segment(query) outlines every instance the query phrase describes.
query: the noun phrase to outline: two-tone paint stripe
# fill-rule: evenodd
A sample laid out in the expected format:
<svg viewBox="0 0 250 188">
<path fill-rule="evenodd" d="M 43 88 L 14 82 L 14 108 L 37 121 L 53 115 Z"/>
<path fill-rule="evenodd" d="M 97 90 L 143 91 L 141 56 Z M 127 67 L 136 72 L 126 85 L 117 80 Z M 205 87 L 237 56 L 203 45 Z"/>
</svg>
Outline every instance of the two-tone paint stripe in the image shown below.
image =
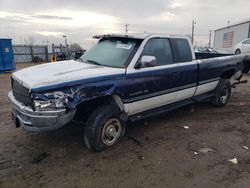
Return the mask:
<svg viewBox="0 0 250 188">
<path fill-rule="evenodd" d="M 182 86 L 181 87 L 177 87 L 165 90 L 152 93 L 136 97 L 128 99 L 124 99 L 123 102 L 126 103 L 136 102 L 137 101 L 147 99 L 152 97 L 156 97 L 158 96 L 167 94 L 180 91 L 187 89 L 189 89 L 197 86 L 197 91 L 199 87 L 199 86 L 209 83 L 215 82 L 219 80 L 219 78 L 213 78 L 215 79 L 211 79 L 198 82 L 198 86 L 197 83 L 194 83 Z"/>
<path fill-rule="evenodd" d="M 191 88 L 196 86 L 198 84 L 194 83 L 193 84 L 185 85 L 186 86 L 177 87 L 165 90 L 152 93 L 136 97 L 129 99 L 124 99 L 123 102 L 125 103 L 129 103 L 145 99 L 154 97 L 166 94 L 175 92 L 180 91 L 182 90 Z"/>
<path fill-rule="evenodd" d="M 125 111 L 129 116 L 132 115 L 149 110 L 159 107 L 163 106 L 177 102 L 196 96 L 209 92 L 215 89 L 218 84 L 219 80 L 216 80 L 211 82 L 207 82 L 204 84 L 193 87 L 188 88 L 159 95 L 152 96 L 152 97 L 139 100 L 131 100 L 132 102 L 124 104 Z"/>
<path fill-rule="evenodd" d="M 102 81 L 120 79 L 125 78 L 125 73 L 123 74 L 119 74 L 109 75 L 105 76 L 95 77 L 84 79 L 76 80 L 68 82 L 61 83 L 47 86 L 40 87 L 34 88 L 31 89 L 31 92 L 38 92 L 47 91 L 49 90 L 67 87 L 81 85 L 89 83 L 92 83 Z"/>
</svg>

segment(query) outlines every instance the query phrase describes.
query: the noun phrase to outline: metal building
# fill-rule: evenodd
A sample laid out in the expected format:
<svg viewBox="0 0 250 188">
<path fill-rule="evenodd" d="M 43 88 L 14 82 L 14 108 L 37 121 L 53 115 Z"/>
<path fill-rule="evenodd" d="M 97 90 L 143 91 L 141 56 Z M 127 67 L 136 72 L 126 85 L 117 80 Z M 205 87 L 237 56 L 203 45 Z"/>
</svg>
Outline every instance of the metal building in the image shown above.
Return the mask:
<svg viewBox="0 0 250 188">
<path fill-rule="evenodd" d="M 234 50 L 234 46 L 240 42 L 248 38 L 250 38 L 250 20 L 248 20 L 237 24 L 231 25 L 230 26 L 215 30 L 214 37 L 214 49 L 219 50 L 223 50 L 227 51 L 231 53 L 235 53 Z"/>
<path fill-rule="evenodd" d="M 14 70 L 15 68 L 15 64 L 12 45 L 11 39 L 0 39 L 0 72 L 10 70 Z"/>
</svg>

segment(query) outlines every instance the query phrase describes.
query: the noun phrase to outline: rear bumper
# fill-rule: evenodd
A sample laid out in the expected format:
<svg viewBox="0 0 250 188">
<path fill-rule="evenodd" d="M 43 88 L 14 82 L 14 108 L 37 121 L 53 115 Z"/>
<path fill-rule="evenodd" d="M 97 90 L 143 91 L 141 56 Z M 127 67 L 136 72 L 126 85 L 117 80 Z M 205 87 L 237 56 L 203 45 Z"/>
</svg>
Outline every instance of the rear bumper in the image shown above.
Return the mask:
<svg viewBox="0 0 250 188">
<path fill-rule="evenodd" d="M 8 96 L 10 100 L 12 108 L 12 116 L 13 120 L 16 124 L 16 126 L 20 125 L 26 130 L 32 132 L 41 132 L 50 131 L 58 129 L 62 127 L 68 123 L 74 118 L 76 111 L 77 110 L 73 110 L 67 113 L 65 109 L 60 110 L 36 112 L 30 107 L 24 105 L 15 99 L 15 98 L 12 93 L 13 92 L 9 92 Z"/>
</svg>

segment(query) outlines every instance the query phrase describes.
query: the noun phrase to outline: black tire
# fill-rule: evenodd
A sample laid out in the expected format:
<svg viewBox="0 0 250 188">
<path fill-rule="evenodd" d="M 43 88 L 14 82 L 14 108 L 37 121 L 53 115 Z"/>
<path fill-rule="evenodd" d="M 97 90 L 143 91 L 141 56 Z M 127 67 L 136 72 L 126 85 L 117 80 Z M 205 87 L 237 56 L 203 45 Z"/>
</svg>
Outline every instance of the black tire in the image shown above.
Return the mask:
<svg viewBox="0 0 250 188">
<path fill-rule="evenodd" d="M 241 50 L 239 49 L 238 48 L 235 52 L 235 54 L 241 54 Z"/>
<path fill-rule="evenodd" d="M 244 62 L 243 65 L 242 73 L 245 74 L 247 74 L 250 70 L 250 62 Z"/>
<path fill-rule="evenodd" d="M 85 144 L 89 150 L 98 152 L 103 150 L 114 145 L 120 141 L 123 137 L 125 132 L 125 122 L 120 119 L 121 113 L 118 107 L 110 105 L 105 105 L 100 107 L 99 107 L 95 110 L 93 112 L 88 119 L 85 126 L 84 131 L 84 140 Z"/>
<path fill-rule="evenodd" d="M 212 97 L 211 101 L 214 106 L 218 107 L 222 107 L 226 105 L 229 101 L 231 96 L 231 87 L 232 89 L 230 81 L 227 79 L 221 79 L 216 89 L 216 93 L 214 97 Z"/>
</svg>

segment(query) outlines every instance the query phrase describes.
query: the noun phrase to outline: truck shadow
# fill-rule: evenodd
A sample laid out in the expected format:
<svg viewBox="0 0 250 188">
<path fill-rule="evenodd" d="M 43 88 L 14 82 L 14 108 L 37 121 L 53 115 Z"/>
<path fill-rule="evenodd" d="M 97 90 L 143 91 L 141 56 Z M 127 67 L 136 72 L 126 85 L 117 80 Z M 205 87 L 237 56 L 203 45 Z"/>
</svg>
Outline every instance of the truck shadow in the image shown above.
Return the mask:
<svg viewBox="0 0 250 188">
<path fill-rule="evenodd" d="M 207 113 L 206 110 L 210 109 L 208 108 L 214 109 L 214 107 L 208 102 L 198 102 L 200 103 L 193 104 L 165 113 L 152 117 L 144 119 L 134 122 L 129 122 L 127 125 L 126 135 L 128 136 L 132 135 L 136 136 L 145 133 L 145 131 L 149 131 L 155 129 L 161 129 L 164 127 L 170 127 L 170 126 L 183 128 L 183 127 L 189 119 L 193 118 L 193 116 L 198 116 L 203 113 Z"/>
</svg>

